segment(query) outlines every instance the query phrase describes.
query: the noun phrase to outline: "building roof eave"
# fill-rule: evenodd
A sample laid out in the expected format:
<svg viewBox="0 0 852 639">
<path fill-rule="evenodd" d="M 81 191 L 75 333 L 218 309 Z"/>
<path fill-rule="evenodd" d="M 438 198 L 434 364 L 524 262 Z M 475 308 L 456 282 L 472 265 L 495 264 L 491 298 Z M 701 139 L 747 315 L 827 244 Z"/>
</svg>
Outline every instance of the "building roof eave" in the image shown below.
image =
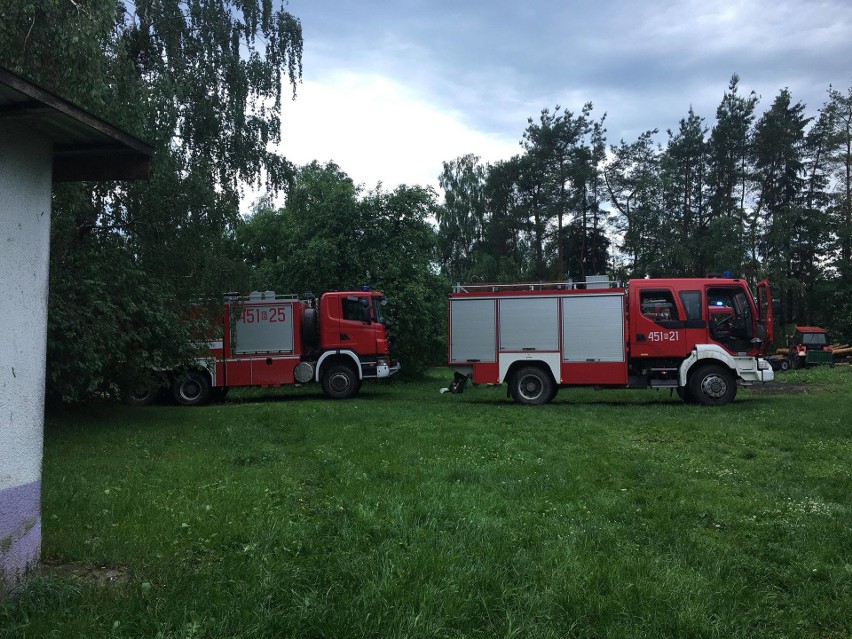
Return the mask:
<svg viewBox="0 0 852 639">
<path fill-rule="evenodd" d="M 152 146 L 48 91 L 3 68 L 0 68 L 0 121 L 18 122 L 39 132 L 53 141 L 53 181 L 58 182 L 92 180 L 131 180 L 146 179 L 150 171 L 150 162 L 155 152 Z"/>
</svg>

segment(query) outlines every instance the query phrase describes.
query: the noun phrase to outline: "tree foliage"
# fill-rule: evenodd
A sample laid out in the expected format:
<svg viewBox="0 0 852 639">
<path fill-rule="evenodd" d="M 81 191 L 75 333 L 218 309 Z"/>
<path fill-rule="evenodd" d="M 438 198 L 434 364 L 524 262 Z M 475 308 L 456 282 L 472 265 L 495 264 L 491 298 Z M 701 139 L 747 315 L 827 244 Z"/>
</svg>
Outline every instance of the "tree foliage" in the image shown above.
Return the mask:
<svg viewBox="0 0 852 639">
<path fill-rule="evenodd" d="M 401 360 L 406 374 L 417 373 L 441 360 L 445 345 L 446 297 L 451 286 L 434 271 L 437 260 L 437 234 L 428 219 L 436 214 L 435 193 L 420 187 L 401 186 L 390 193 L 379 189 L 365 193 L 336 165 L 315 162 L 298 169 L 284 207 L 278 210 L 267 207 L 259 208 L 238 230 L 238 239 L 246 261 L 254 268 L 253 287 L 302 294 L 307 284 L 315 294 L 331 290 L 356 290 L 366 285 L 384 292 L 389 303 L 387 310 L 393 355 Z"/>
<path fill-rule="evenodd" d="M 473 279 L 483 281 L 521 277 L 542 280 L 571 276 L 581 278 L 605 269 L 609 242 L 606 232 L 607 213 L 603 205 L 605 191 L 602 168 L 605 151 L 604 118 L 592 120 L 592 104 L 586 104 L 578 115 L 558 107 L 542 110 L 537 120 L 529 119 L 521 141 L 524 153 L 493 165 L 484 166 L 476 156 L 466 155 L 445 163 L 439 182 L 445 193 L 445 201 L 437 213 L 442 272 L 455 281 Z"/>
<path fill-rule="evenodd" d="M 64 185 L 54 190 L 48 350 L 51 392 L 70 401 L 108 391 L 130 371 L 143 369 L 154 361 L 184 359 L 188 333 L 187 306 L 195 298 L 239 287 L 249 274 L 237 256 L 233 239 L 242 187 L 263 182 L 273 189 L 283 186 L 291 173 L 288 163 L 271 149 L 279 139 L 283 78 L 294 92 L 301 73 L 302 36 L 300 22 L 284 10 L 273 10 L 271 2 L 256 0 L 159 0 L 68 2 L 61 0 L 36 0 L 26 3 L 5 3 L 0 22 L 0 63 L 151 143 L 156 149 L 149 182 Z M 78 347 L 88 325 L 91 348 Z"/>
<path fill-rule="evenodd" d="M 485 200 L 485 168 L 477 156 L 470 154 L 442 164 L 444 169 L 439 177 L 439 183 L 444 192 L 444 205 L 437 209 L 436 216 L 440 241 L 440 255 L 441 265 L 446 275 L 456 281 L 469 279 L 476 257 L 475 252 L 483 250 L 486 205 Z"/>
</svg>

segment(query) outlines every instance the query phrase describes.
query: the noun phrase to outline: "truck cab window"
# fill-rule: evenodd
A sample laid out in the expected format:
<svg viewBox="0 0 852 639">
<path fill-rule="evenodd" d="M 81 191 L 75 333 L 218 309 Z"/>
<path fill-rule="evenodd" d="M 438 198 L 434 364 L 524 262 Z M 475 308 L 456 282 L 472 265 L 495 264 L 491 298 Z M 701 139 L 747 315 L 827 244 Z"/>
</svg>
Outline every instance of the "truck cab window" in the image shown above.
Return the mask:
<svg viewBox="0 0 852 639">
<path fill-rule="evenodd" d="M 360 321 L 365 321 L 365 314 L 364 310 L 367 303 L 367 297 L 359 297 L 357 298 L 344 298 L 341 300 L 342 304 L 342 317 L 345 320 Z"/>
<path fill-rule="evenodd" d="M 373 297 L 373 309 L 375 321 L 380 324 L 385 324 L 384 309 L 386 302 L 384 298 L 380 297 Z"/>
<path fill-rule="evenodd" d="M 702 320 L 701 295 L 701 291 L 683 291 L 678 293 L 686 315 L 686 320 Z"/>
<path fill-rule="evenodd" d="M 668 290 L 644 290 L 640 292 L 640 302 L 641 312 L 644 317 L 654 322 L 661 323 L 680 320 L 679 313 L 672 292 Z"/>
<path fill-rule="evenodd" d="M 741 288 L 720 288 L 709 288 L 707 292 L 708 314 L 711 337 L 732 351 L 747 351 L 751 346 L 751 341 L 753 334 L 752 312 L 747 300 L 745 291 Z"/>
</svg>

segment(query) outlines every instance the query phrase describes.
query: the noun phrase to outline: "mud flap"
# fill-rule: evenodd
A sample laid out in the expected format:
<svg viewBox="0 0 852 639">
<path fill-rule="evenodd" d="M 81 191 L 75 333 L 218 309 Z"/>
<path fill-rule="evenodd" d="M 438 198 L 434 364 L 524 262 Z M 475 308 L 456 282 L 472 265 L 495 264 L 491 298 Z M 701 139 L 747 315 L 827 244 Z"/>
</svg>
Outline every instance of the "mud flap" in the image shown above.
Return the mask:
<svg viewBox="0 0 852 639">
<path fill-rule="evenodd" d="M 449 392 L 453 394 L 460 394 L 464 392 L 469 377 L 459 372 L 455 372 L 453 381 L 447 387 L 439 389 L 441 394 Z"/>
</svg>

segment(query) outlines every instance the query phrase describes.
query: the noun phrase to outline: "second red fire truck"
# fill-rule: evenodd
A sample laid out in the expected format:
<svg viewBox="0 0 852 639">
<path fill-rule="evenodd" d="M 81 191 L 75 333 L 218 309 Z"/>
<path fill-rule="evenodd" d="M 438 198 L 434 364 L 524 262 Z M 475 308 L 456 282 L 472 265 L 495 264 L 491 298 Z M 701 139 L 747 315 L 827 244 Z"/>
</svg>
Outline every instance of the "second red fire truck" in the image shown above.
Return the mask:
<svg viewBox="0 0 852 639">
<path fill-rule="evenodd" d="M 467 382 L 490 384 L 507 383 L 510 396 L 520 404 L 544 404 L 552 401 L 560 387 L 589 386 L 604 388 L 674 388 L 684 401 L 708 405 L 724 405 L 734 400 L 738 386 L 773 380 L 771 365 L 762 357 L 772 340 L 772 314 L 770 290 L 767 281 L 758 283 L 756 300 L 742 279 L 634 279 L 622 287 L 599 275 L 584 283 L 471 285 L 456 287 L 449 300 L 448 364 L 455 370 L 454 380 L 445 391 L 461 393 Z"/>
<path fill-rule="evenodd" d="M 217 395 L 224 396 L 228 389 L 237 387 L 298 385 L 318 381 L 327 397 L 344 400 L 357 394 L 363 381 L 389 377 L 400 369 L 400 365 L 391 358 L 383 308 L 386 300 L 379 291 L 363 290 L 344 292 L 329 292 L 316 299 L 309 295 L 303 300 L 295 295 L 277 295 L 274 291 L 254 292 L 247 296 L 226 294 L 221 314 L 216 318 L 214 338 L 206 343 L 209 354 L 199 358 L 196 367 L 185 371 L 162 371 L 173 397 L 180 405 L 202 405 Z M 157 389 L 145 386 L 128 398 L 131 403 L 144 404 L 152 400 Z"/>
</svg>

